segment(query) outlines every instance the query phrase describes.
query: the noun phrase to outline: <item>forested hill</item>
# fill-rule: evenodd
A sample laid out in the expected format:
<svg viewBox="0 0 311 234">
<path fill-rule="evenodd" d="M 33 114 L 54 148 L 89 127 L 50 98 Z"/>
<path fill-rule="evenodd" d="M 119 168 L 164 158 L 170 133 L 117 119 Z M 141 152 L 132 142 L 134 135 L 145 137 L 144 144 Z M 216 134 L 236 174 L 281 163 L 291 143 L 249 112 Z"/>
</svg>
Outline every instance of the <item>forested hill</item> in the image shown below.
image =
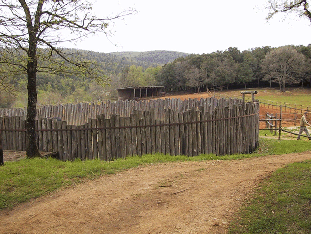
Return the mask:
<svg viewBox="0 0 311 234">
<path fill-rule="evenodd" d="M 133 65 L 141 67 L 145 69 L 149 67 L 155 67 L 164 65 L 168 63 L 172 62 L 178 58 L 190 55 L 185 53 L 180 52 L 159 50 L 158 51 L 138 52 L 122 52 L 104 53 L 84 50 L 70 49 L 65 49 L 65 51 L 74 54 L 78 54 L 84 59 L 92 61 L 97 61 L 105 72 L 109 74 L 114 73 L 112 74 L 117 74 L 122 73 L 124 69 Z"/>
<path fill-rule="evenodd" d="M 109 53 L 116 56 L 122 59 L 126 59 L 128 61 L 132 62 L 136 65 L 145 67 L 161 65 L 168 64 L 166 63 L 172 62 L 176 59 L 180 57 L 185 57 L 189 55 L 189 54 L 181 52 L 172 51 L 156 50 L 157 51 L 137 52 L 119 52 Z"/>
<path fill-rule="evenodd" d="M 96 63 L 100 71 L 102 71 L 107 79 L 107 86 L 103 87 L 97 84 L 96 81 L 88 78 L 83 78 L 74 74 L 65 74 L 37 73 L 38 104 L 45 104 L 68 103 L 108 99 L 117 99 L 116 89 L 128 85 L 156 85 L 156 75 L 163 65 L 173 62 L 179 58 L 188 56 L 188 54 L 179 52 L 169 51 L 129 52 L 102 53 L 92 51 L 68 48 L 62 48 L 63 52 L 70 57 L 73 57 L 82 61 L 91 61 Z M 0 92 L 0 107 L 26 107 L 27 80 L 25 75 L 12 76 L 6 78 L 6 82 L 12 86 L 12 89 L 16 90 L 15 96 L 5 92 Z M 39 64 L 47 63 L 50 61 L 40 60 Z M 45 49 L 42 49 L 43 53 Z"/>
</svg>

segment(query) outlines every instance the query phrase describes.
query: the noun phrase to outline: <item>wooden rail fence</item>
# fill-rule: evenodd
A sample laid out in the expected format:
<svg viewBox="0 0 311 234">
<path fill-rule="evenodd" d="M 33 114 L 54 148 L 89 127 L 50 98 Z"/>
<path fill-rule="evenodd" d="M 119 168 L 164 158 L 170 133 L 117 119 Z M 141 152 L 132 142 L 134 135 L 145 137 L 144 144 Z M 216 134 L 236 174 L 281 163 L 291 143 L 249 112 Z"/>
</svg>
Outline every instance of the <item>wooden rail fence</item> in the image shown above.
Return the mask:
<svg viewBox="0 0 311 234">
<path fill-rule="evenodd" d="M 70 125 L 65 121 L 54 118 L 42 118 L 36 121 L 38 143 L 39 150 L 47 152 L 58 152 L 60 160 L 92 159 L 112 160 L 132 155 L 152 154 L 157 152 L 165 154 L 193 156 L 212 153 L 218 155 L 242 153 L 249 153 L 256 149 L 259 139 L 259 116 L 257 103 L 244 103 L 240 100 L 233 99 L 216 100 L 212 98 L 184 102 L 179 100 L 147 102 L 135 103 L 141 108 L 131 108 L 131 110 L 125 110 L 131 102 L 114 105 L 121 107 L 118 114 L 110 112 L 98 115 L 96 119 L 90 119 L 83 125 Z M 26 145 L 25 128 L 25 116 L 15 116 L 13 117 L 0 117 L 3 146 L 4 150 L 25 150 Z"/>
</svg>

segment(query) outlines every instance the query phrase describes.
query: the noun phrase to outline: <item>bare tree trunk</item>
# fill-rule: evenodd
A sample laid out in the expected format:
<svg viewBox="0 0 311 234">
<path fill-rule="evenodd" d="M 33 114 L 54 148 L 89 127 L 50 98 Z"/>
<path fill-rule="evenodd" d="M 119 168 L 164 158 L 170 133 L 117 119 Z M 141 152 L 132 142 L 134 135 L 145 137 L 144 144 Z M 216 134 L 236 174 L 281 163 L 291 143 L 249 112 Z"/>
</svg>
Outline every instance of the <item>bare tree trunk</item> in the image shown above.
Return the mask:
<svg viewBox="0 0 311 234">
<path fill-rule="evenodd" d="M 30 37 L 28 56 L 29 60 L 28 61 L 27 67 L 28 83 L 27 90 L 28 88 L 28 102 L 27 111 L 26 128 L 27 146 L 26 150 L 26 154 L 28 158 L 32 158 L 40 156 L 40 155 L 37 144 L 36 131 L 35 125 L 36 111 L 37 98 L 36 83 L 36 71 L 37 67 L 36 48 L 36 43 L 34 38 Z"/>
<path fill-rule="evenodd" d="M 285 77 L 281 77 L 280 79 L 279 77 L 279 82 L 280 90 L 281 92 L 285 92 L 285 83 L 286 85 Z"/>
<path fill-rule="evenodd" d="M 0 129 L 0 166 L 4 165 L 3 151 L 2 140 L 2 134 Z"/>
<path fill-rule="evenodd" d="M 28 92 L 28 104 L 27 109 L 26 130 L 27 143 L 26 154 L 29 159 L 30 158 L 40 156 L 37 145 L 36 132 L 35 126 L 36 110 L 37 97 L 36 88 L 36 78 L 34 77 L 28 77 L 28 88 L 27 86 Z"/>
<path fill-rule="evenodd" d="M 286 82 L 284 77 L 283 81 L 282 92 L 285 92 L 286 90 Z"/>
</svg>

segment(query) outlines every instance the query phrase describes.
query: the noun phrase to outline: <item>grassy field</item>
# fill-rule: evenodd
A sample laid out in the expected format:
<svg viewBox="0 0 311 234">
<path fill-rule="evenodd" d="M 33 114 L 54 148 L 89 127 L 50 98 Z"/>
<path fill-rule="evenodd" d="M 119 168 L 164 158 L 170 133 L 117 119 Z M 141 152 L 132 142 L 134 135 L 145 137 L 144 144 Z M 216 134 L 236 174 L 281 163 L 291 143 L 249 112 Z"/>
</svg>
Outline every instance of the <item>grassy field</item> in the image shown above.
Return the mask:
<svg viewBox="0 0 311 234">
<path fill-rule="evenodd" d="M 296 88 L 296 89 L 290 88 L 292 89 L 288 89 L 285 93 L 280 92 L 279 90 L 273 89 L 265 89 L 259 90 L 257 97 L 260 101 L 274 102 L 282 104 L 286 103 L 292 106 L 296 106 L 295 105 L 299 106 L 301 105 L 305 107 L 311 107 L 311 90 L 309 89 Z"/>
<path fill-rule="evenodd" d="M 255 90 L 259 93 L 255 95 L 255 98 L 262 102 L 267 102 L 273 104 L 284 105 L 285 102 L 288 106 L 294 107 L 296 104 L 299 108 L 299 106 L 310 107 L 310 111 L 311 109 L 311 89 L 301 88 L 288 88 L 286 92 L 280 92 L 279 89 L 271 88 L 272 89 L 267 88 L 263 88 L 255 89 L 257 88 L 253 89 L 247 89 L 250 90 L 255 91 Z M 244 91 L 242 90 L 237 90 L 235 91 L 225 91 L 217 93 L 216 92 L 216 96 L 230 97 L 234 97 L 241 98 L 241 91 Z M 250 98 L 250 94 L 245 97 Z"/>
</svg>

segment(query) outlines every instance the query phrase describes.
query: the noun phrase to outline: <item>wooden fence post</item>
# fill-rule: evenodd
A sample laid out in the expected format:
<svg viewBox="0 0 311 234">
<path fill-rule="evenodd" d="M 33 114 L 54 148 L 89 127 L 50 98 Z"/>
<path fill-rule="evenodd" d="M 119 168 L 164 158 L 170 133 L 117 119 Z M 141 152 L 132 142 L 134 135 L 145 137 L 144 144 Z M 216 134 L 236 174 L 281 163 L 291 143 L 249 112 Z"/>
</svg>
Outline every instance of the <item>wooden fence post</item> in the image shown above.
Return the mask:
<svg viewBox="0 0 311 234">
<path fill-rule="evenodd" d="M 1 131 L 0 132 L 0 166 L 3 166 L 4 164 L 3 150 L 2 146 L 2 142 Z"/>
<path fill-rule="evenodd" d="M 279 125 L 279 135 L 278 140 L 282 139 L 281 138 L 282 123 L 282 105 L 280 105 L 280 113 L 279 120 L 280 118 Z"/>
<path fill-rule="evenodd" d="M 275 117 L 275 119 L 274 123 L 275 121 L 274 126 L 274 133 L 275 131 L 274 135 L 276 136 L 277 135 L 278 125 L 277 127 L 278 122 L 277 118 L 278 120 L 278 116 L 276 112 Z"/>
<path fill-rule="evenodd" d="M 1 132 L 2 125 L 0 128 L 0 166 L 4 165 L 3 148 L 2 145 L 2 130 Z"/>
</svg>

